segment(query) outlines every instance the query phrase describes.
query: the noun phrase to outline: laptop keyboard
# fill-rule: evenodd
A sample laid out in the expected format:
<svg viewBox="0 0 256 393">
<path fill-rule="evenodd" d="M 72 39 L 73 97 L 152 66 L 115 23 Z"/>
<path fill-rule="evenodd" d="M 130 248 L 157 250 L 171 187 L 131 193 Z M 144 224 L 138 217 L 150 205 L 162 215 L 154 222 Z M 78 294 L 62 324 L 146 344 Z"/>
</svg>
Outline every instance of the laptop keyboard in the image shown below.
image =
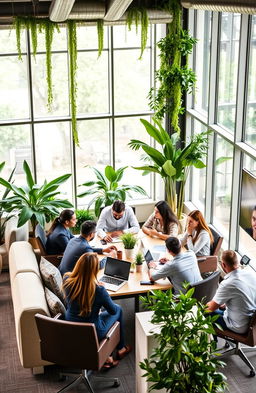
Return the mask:
<svg viewBox="0 0 256 393">
<path fill-rule="evenodd" d="M 115 285 L 119 285 L 123 283 L 123 282 L 124 281 L 119 279 L 106 276 L 103 276 L 100 280 L 100 281 L 111 284 Z"/>
</svg>

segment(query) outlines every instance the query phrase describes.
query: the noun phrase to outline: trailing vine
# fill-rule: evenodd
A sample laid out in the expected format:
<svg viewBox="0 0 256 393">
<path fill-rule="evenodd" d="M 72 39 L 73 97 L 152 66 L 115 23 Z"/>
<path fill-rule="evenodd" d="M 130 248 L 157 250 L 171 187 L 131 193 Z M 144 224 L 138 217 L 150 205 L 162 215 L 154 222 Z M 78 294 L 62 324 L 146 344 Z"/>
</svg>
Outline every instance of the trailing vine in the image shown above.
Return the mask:
<svg viewBox="0 0 256 393">
<path fill-rule="evenodd" d="M 144 51 L 146 47 L 148 36 L 148 16 L 147 12 L 145 8 L 139 8 L 133 7 L 129 9 L 128 8 L 126 22 L 129 31 L 130 31 L 133 23 L 135 24 L 136 28 L 136 34 L 138 31 L 138 27 L 140 23 L 141 26 L 141 51 L 139 59 L 141 59 Z"/>
<path fill-rule="evenodd" d="M 30 21 L 30 30 L 31 34 L 32 50 L 34 58 L 37 52 L 37 46 L 38 42 L 37 37 L 37 24 L 35 18 L 31 18 Z"/>
<path fill-rule="evenodd" d="M 184 112 L 182 98 L 182 94 L 186 92 L 191 92 L 196 82 L 196 77 L 194 71 L 188 67 L 188 55 L 192 52 L 193 46 L 197 40 L 190 36 L 188 31 L 182 29 L 182 8 L 179 0 L 170 0 L 162 2 L 163 8 L 172 14 L 172 21 L 168 26 L 168 34 L 157 43 L 160 50 L 160 59 L 161 61 L 159 70 L 155 73 L 155 81 L 159 87 L 151 89 L 149 93 L 149 107 L 155 111 L 155 117 L 162 120 L 166 113 L 169 115 L 171 124 L 175 132 L 180 132 L 179 121 L 179 115 Z M 182 57 L 185 57 L 185 64 L 182 66 Z"/>
<path fill-rule="evenodd" d="M 77 41 L 76 26 L 76 22 L 72 20 L 67 20 L 68 32 L 68 43 L 69 57 L 70 89 L 70 97 L 71 115 L 72 129 L 73 137 L 75 144 L 79 146 L 79 142 L 77 128 L 77 121 L 76 117 L 77 111 L 77 106 L 76 102 L 77 90 L 76 76 L 77 68 Z"/>
<path fill-rule="evenodd" d="M 22 60 L 21 45 L 21 35 L 22 23 L 21 18 L 17 17 L 15 17 L 14 20 L 14 24 L 16 32 L 16 43 L 18 55 L 18 59 L 21 60 Z"/>
<path fill-rule="evenodd" d="M 98 57 L 100 57 L 104 46 L 104 23 L 102 19 L 98 19 L 100 20 L 97 20 L 97 24 L 98 42 Z"/>
</svg>

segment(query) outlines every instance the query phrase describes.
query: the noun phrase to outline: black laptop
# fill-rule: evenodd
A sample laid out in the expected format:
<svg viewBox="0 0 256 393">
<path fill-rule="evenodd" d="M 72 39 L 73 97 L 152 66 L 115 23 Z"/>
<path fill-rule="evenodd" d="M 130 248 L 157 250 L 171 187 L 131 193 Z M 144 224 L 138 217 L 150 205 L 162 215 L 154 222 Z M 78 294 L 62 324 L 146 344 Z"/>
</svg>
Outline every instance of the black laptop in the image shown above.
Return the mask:
<svg viewBox="0 0 256 393">
<path fill-rule="evenodd" d="M 105 286 L 106 289 L 112 291 L 116 292 L 118 290 L 128 281 L 129 277 L 131 263 L 126 261 L 121 260 L 110 257 L 107 257 L 104 271 L 104 275 L 98 280 L 104 282 Z"/>
</svg>

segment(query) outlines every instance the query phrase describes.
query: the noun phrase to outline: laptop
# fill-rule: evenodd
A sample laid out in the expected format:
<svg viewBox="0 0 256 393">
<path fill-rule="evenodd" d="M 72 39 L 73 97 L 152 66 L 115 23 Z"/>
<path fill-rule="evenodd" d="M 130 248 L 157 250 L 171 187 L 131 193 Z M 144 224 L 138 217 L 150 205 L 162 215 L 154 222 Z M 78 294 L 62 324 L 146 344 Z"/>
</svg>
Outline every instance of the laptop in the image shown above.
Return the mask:
<svg viewBox="0 0 256 393">
<path fill-rule="evenodd" d="M 111 257 L 107 257 L 104 271 L 104 275 L 98 280 L 104 282 L 105 286 L 106 289 L 112 291 L 116 292 L 117 291 L 124 285 L 125 285 L 129 278 L 130 269 L 131 263 L 126 261 L 116 259 Z"/>
<path fill-rule="evenodd" d="M 148 266 L 151 261 L 152 263 L 152 261 L 156 263 L 158 265 L 154 268 L 157 269 L 159 269 L 161 264 L 154 258 L 150 250 L 148 249 L 144 254 L 145 262 L 146 260 L 147 266 Z"/>
</svg>

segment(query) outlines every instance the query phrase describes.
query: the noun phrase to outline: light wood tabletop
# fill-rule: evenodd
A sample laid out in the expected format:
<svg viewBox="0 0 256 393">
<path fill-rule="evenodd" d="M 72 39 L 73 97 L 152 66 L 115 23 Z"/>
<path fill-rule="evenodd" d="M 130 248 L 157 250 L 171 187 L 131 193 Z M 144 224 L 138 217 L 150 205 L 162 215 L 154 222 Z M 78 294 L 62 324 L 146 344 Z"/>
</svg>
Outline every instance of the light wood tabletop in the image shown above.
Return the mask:
<svg viewBox="0 0 256 393">
<path fill-rule="evenodd" d="M 116 292 L 109 291 L 110 296 L 113 298 L 122 298 L 135 297 L 135 312 L 139 311 L 139 296 L 145 294 L 151 290 L 166 290 L 173 287 L 167 278 L 159 280 L 153 285 L 141 285 L 140 281 L 144 280 L 149 281 L 147 263 L 143 262 L 142 268 L 142 272 L 138 273 L 135 271 L 130 273 L 128 282 L 123 286 Z M 134 251 L 134 255 L 143 248 L 146 249 L 151 249 L 155 246 L 164 246 L 164 241 L 158 238 L 153 238 L 146 235 L 141 231 L 137 235 L 138 240 Z M 118 250 L 121 250 L 123 255 L 122 259 L 130 262 L 134 261 L 130 259 L 126 259 L 124 250 L 122 242 L 118 243 L 114 243 Z M 102 247 L 100 239 L 96 238 L 94 244 L 97 247 Z M 98 280 L 102 277 L 105 269 L 101 269 L 98 274 Z M 109 247 L 112 243 L 108 243 L 108 244 L 102 248 Z"/>
</svg>

